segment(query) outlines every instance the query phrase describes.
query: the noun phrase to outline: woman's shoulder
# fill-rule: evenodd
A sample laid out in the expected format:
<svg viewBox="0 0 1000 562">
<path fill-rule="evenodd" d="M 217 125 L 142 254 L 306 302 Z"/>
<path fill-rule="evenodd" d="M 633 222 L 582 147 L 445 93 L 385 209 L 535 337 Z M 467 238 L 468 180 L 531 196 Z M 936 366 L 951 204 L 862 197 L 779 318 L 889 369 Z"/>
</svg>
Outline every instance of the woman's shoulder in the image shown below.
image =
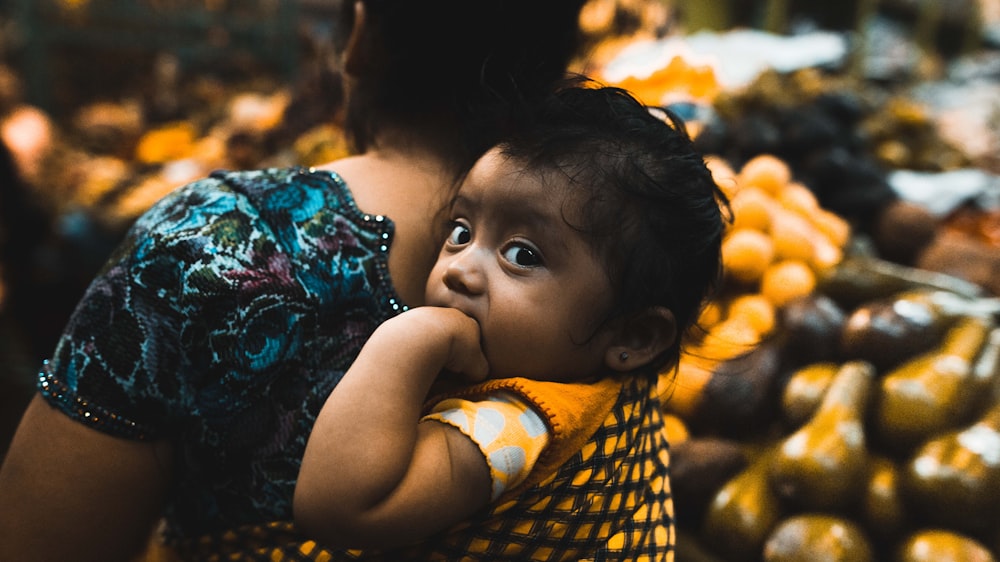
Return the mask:
<svg viewBox="0 0 1000 562">
<path fill-rule="evenodd" d="M 343 179 L 333 171 L 293 166 L 234 171 L 220 170 L 213 172 L 205 180 L 191 184 L 195 189 L 202 188 L 227 190 L 241 195 L 264 207 L 277 207 L 303 204 L 303 200 L 287 196 L 298 191 L 312 191 L 323 193 L 327 198 L 337 200 L 349 211 L 356 209 L 351 193 Z"/>
<path fill-rule="evenodd" d="M 132 226 L 132 238 L 187 239 L 214 233 L 232 240 L 253 237 L 276 238 L 279 244 L 289 243 L 293 250 L 302 239 L 341 236 L 346 229 L 363 239 L 380 241 L 379 246 L 390 238 L 394 227 L 389 218 L 367 215 L 359 210 L 347 185 L 335 172 L 298 167 L 234 171 L 221 170 L 179 187 L 150 207 Z"/>
<path fill-rule="evenodd" d="M 361 215 L 345 182 L 336 173 L 297 167 L 234 171 L 218 170 L 205 177 L 182 185 L 160 200 L 139 218 L 138 224 L 147 226 L 182 217 L 187 219 L 240 212 L 254 215 L 283 213 L 297 216 L 321 209 L 355 215 Z"/>
<path fill-rule="evenodd" d="M 295 291 L 324 296 L 320 300 L 334 302 L 348 293 L 354 298 L 369 293 L 376 294 L 378 303 L 394 309 L 400 304 L 388 275 L 387 258 L 395 227 L 387 217 L 364 214 L 358 209 L 344 180 L 334 172 L 292 167 L 241 171 L 220 171 L 180 187 L 149 209 L 136 224 L 124 246 L 132 270 L 149 265 L 155 271 L 183 272 L 185 278 L 215 287 L 220 284 L 238 292 L 240 287 L 257 287 L 249 279 L 265 278 L 285 286 L 284 292 L 301 283 Z"/>
</svg>

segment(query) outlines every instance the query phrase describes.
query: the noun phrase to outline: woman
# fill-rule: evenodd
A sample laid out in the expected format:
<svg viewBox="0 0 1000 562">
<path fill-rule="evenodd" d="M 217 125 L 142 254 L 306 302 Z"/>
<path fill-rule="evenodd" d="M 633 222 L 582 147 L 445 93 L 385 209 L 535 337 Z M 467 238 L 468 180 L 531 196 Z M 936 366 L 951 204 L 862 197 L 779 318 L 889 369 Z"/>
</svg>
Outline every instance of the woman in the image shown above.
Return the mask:
<svg viewBox="0 0 1000 562">
<path fill-rule="evenodd" d="M 582 0 L 465 2 L 460 1 L 360 0 L 344 7 L 345 40 L 342 51 L 348 106 L 347 128 L 359 154 L 313 170 L 272 170 L 217 174 L 177 190 L 141 217 L 82 299 L 53 355 L 40 374 L 39 391 L 26 412 L 0 473 L 0 560 L 127 560 L 141 550 L 157 520 L 165 519 L 167 541 L 188 559 L 248 549 L 232 532 L 290 520 L 292 494 L 307 435 L 325 399 L 378 323 L 422 302 L 423 287 L 438 252 L 435 217 L 449 200 L 457 180 L 521 113 L 560 80 L 576 47 L 577 20 Z M 272 540 L 256 531 L 246 534 L 264 542 Z"/>
</svg>

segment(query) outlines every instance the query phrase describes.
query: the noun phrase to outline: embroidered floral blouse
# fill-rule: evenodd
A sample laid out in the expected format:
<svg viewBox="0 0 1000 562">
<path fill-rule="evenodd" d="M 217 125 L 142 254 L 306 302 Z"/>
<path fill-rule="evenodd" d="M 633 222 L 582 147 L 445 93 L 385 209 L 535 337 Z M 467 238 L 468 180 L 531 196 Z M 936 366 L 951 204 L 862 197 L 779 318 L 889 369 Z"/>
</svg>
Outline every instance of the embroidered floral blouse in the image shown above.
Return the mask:
<svg viewBox="0 0 1000 562">
<path fill-rule="evenodd" d="M 141 217 L 82 298 L 55 351 L 40 373 L 39 388 L 50 403 L 76 420 L 113 435 L 141 440 L 168 439 L 175 444 L 174 482 L 166 514 L 170 536 L 183 539 L 241 525 L 290 519 L 294 485 L 307 436 L 323 403 L 376 325 L 404 309 L 388 279 L 386 258 L 394 227 L 388 219 L 359 212 L 344 182 L 332 173 L 293 168 L 264 171 L 219 173 L 176 190 Z"/>
</svg>

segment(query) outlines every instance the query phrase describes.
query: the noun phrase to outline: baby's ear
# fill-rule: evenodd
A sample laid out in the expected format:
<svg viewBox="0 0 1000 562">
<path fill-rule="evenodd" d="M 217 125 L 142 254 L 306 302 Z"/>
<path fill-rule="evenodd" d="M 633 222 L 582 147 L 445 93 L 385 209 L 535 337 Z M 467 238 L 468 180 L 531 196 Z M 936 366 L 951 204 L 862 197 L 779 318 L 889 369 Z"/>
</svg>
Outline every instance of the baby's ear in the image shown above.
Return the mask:
<svg viewBox="0 0 1000 562">
<path fill-rule="evenodd" d="M 625 372 L 639 368 L 648 363 L 673 344 L 677 335 L 676 321 L 672 312 L 665 307 L 655 306 L 643 310 L 623 320 L 605 354 L 605 364 L 614 371 Z"/>
</svg>

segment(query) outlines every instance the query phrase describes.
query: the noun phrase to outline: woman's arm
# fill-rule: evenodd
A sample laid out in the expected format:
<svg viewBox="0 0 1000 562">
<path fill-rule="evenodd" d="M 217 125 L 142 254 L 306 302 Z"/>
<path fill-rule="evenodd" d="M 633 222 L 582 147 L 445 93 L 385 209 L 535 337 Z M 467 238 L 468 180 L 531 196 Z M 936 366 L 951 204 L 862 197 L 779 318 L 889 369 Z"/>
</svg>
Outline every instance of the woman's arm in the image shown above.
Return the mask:
<svg viewBox="0 0 1000 562">
<path fill-rule="evenodd" d="M 488 503 L 490 495 L 490 471 L 478 446 L 456 428 L 437 422 L 418 423 L 429 388 L 441 371 L 448 370 L 480 381 L 489 371 L 480 347 L 478 323 L 456 310 L 421 306 L 388 321 L 378 328 L 326 402 L 310 435 L 295 491 L 294 510 L 297 526 L 330 547 L 385 547 L 412 542 L 449 527 Z"/>
<path fill-rule="evenodd" d="M 29 406 L 13 439 L 0 473 L 0 560 L 62 560 L 111 562 L 129 560 L 141 551 L 148 541 L 165 499 L 172 455 L 166 444 L 135 441 L 113 437 L 74 421 L 36 396 Z"/>
</svg>

